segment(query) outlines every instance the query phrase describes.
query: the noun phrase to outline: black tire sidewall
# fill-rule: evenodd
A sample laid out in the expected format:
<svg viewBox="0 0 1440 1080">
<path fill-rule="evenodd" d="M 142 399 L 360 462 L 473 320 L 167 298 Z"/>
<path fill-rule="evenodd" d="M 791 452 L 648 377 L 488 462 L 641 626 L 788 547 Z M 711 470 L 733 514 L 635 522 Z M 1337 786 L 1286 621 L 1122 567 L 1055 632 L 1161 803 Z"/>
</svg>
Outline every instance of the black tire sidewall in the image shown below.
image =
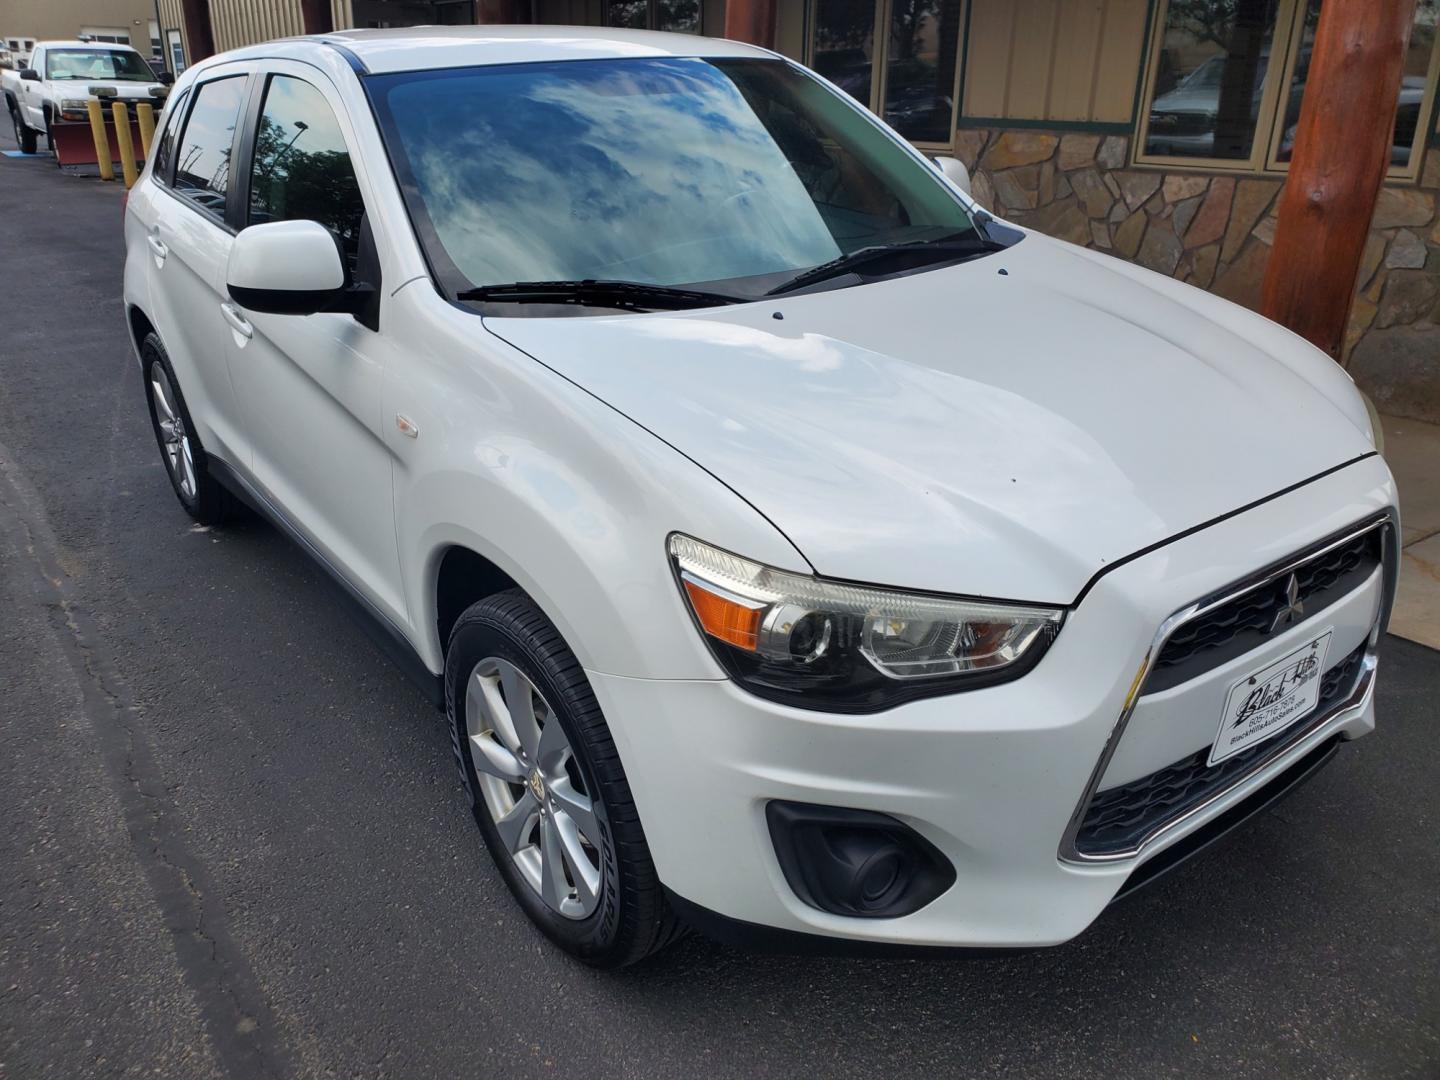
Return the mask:
<svg viewBox="0 0 1440 1080">
<path fill-rule="evenodd" d="M 483 602 L 468 611 L 457 624 L 447 651 L 445 678 L 446 701 L 453 748 L 474 817 L 496 866 L 526 913 L 551 940 L 571 954 L 590 963 L 608 964 L 620 944 L 625 901 L 616 843 L 603 790 L 591 762 L 591 749 L 582 726 L 573 720 L 576 705 L 596 707 L 587 684 L 583 690 L 588 702 L 576 702 L 576 688 L 564 689 L 556 682 L 550 666 L 568 658 L 569 649 L 559 642 L 567 657 L 558 657 L 502 611 L 500 605 Z M 520 874 L 493 823 L 474 772 L 465 720 L 465 685 L 479 660 L 494 656 L 515 664 L 531 679 L 564 729 L 593 806 L 602 836 L 597 840 L 601 859 L 600 899 L 595 911 L 583 919 L 569 919 L 551 910 Z M 518 596 L 513 593 L 490 599 Z"/>
<path fill-rule="evenodd" d="M 153 432 L 166 475 L 175 494 L 188 515 L 203 524 L 217 524 L 225 517 L 228 501 L 226 492 L 207 471 L 208 458 L 199 440 L 178 379 L 158 334 L 151 332 L 142 341 L 140 350 L 144 391 Z M 187 499 L 177 478 L 167 464 L 163 436 L 161 432 L 150 377 L 151 367 L 159 365 L 166 375 L 189 440 L 196 476 L 196 495 Z"/>
<path fill-rule="evenodd" d="M 18 148 L 24 153 L 31 154 L 36 152 L 38 148 L 38 136 L 24 121 L 21 113 L 17 109 L 11 112 Z"/>
</svg>

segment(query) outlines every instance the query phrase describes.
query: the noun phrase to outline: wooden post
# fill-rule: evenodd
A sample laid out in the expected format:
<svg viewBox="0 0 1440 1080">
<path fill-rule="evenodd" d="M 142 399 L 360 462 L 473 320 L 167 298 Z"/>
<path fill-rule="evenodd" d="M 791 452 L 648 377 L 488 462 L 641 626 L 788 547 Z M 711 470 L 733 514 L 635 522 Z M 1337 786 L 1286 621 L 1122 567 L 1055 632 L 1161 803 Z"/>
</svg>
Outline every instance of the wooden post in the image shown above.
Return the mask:
<svg viewBox="0 0 1440 1080">
<path fill-rule="evenodd" d="M 775 38 L 776 0 L 726 0 L 724 28 L 724 36 L 729 39 L 745 42 L 767 48 L 773 48 Z"/>
<path fill-rule="evenodd" d="M 1378 193 L 1388 165 L 1405 53 L 1414 17 L 1415 0 L 1324 0 L 1317 28 L 1289 174 L 1279 206 L 1278 226 L 1263 285 L 1262 311 L 1339 359 L 1357 276 Z"/>
<path fill-rule="evenodd" d="M 299 0 L 304 33 L 308 35 L 329 33 L 333 31 L 333 14 L 329 0 Z"/>
<path fill-rule="evenodd" d="M 214 54 L 215 49 L 209 0 L 180 0 L 182 19 L 187 48 L 187 62 L 192 65 Z"/>
</svg>

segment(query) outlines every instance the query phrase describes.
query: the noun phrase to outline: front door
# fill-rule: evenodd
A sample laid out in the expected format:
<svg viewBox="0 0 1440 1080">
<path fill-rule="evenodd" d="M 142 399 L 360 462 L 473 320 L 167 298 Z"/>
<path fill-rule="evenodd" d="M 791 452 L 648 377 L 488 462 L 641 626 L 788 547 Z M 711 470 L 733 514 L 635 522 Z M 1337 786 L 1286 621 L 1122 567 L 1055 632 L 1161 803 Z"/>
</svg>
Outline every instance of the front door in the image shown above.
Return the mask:
<svg viewBox="0 0 1440 1080">
<path fill-rule="evenodd" d="M 391 456 L 383 437 L 379 337 L 349 314 L 328 313 L 300 316 L 257 313 L 234 308 L 228 365 L 251 445 L 251 473 L 260 488 L 318 553 L 397 627 L 407 626 L 393 518 Z M 333 231 L 354 271 L 366 209 L 340 118 L 344 109 L 325 77 L 303 64 L 276 63 L 256 86 L 263 96 L 252 143 L 239 158 L 246 172 L 241 227 L 284 220 L 314 220 Z"/>
</svg>

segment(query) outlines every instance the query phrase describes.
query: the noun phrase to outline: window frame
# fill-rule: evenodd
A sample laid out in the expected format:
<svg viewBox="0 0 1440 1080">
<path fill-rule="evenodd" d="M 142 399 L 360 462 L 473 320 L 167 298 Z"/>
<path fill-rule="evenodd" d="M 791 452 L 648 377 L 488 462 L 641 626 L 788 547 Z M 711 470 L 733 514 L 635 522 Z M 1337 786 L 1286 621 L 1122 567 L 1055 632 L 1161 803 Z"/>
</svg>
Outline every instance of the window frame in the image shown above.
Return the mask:
<svg viewBox="0 0 1440 1080">
<path fill-rule="evenodd" d="M 183 125 L 177 130 L 177 145 L 172 152 L 168 168 L 169 175 L 163 186 L 168 193 L 190 209 L 233 235 L 239 230 L 234 225 L 237 183 L 231 183 L 227 189 L 224 213 L 220 213 L 197 202 L 176 188 L 173 181 L 178 164 L 180 146 L 197 102 L 204 87 L 212 83 L 232 79 L 243 80 L 240 106 L 232 138 L 230 163 L 233 176 L 241 151 L 243 137 L 254 96 L 255 71 L 247 65 L 239 70 L 214 69 L 187 87 L 188 100 L 185 104 Z"/>
<path fill-rule="evenodd" d="M 872 37 L 876 45 L 871 61 L 870 99 L 867 103 L 846 94 L 885 123 L 884 100 L 889 62 L 890 36 L 888 29 L 893 13 L 893 0 L 872 0 L 875 8 Z M 952 152 L 961 112 L 961 89 L 968 38 L 967 30 L 971 0 L 962 0 L 959 18 L 960 30 L 956 44 L 957 54 L 951 97 L 952 107 L 948 129 L 949 137 L 941 141 L 911 140 L 900 134 L 903 140 L 918 149 L 931 154 Z M 818 22 L 816 9 L 821 0 L 806 0 L 804 11 L 803 63 L 814 72 L 815 68 L 815 34 Z"/>
<path fill-rule="evenodd" d="M 167 99 L 165 110 L 162 114 L 162 125 L 154 137 L 155 156 L 158 162 L 158 155 L 164 139 L 170 134 L 178 139 L 183 124 L 188 117 L 188 109 L 192 99 L 191 92 L 192 88 L 187 86 L 176 95 L 173 104 Z M 167 189 L 171 189 L 175 159 L 173 141 L 163 174 L 152 168 L 151 173 L 152 181 Z"/>
<path fill-rule="evenodd" d="M 1143 151 L 1149 136 L 1150 115 L 1154 97 L 1154 78 L 1164 46 L 1166 23 L 1172 0 L 1155 0 L 1140 90 L 1136 100 L 1136 116 L 1129 162 L 1136 167 L 1276 178 L 1288 177 L 1289 163 L 1277 160 L 1284 131 L 1283 98 L 1293 78 L 1303 36 L 1306 0 L 1278 0 L 1275 27 L 1271 41 L 1271 61 L 1267 66 L 1251 150 L 1247 160 L 1152 154 Z M 1416 135 L 1408 164 L 1387 169 L 1385 181 L 1416 181 L 1421 174 L 1433 124 L 1437 82 L 1440 78 L 1440 33 L 1437 33 L 1430 57 Z"/>
<path fill-rule="evenodd" d="M 249 227 L 251 189 L 254 176 L 254 153 L 259 126 L 270 87 L 276 78 L 292 79 L 309 87 L 317 93 L 330 111 L 340 138 L 344 143 L 362 206 L 362 222 L 370 213 L 364 186 L 355 163 L 358 159 L 341 119 L 342 111 L 320 85 L 312 79 L 281 68 L 267 67 L 254 72 L 249 90 L 250 96 L 243 110 L 243 120 L 237 127 L 237 135 L 243 139 L 242 147 L 232 153 L 232 159 L 244 169 L 243 178 L 236 186 L 236 202 L 230 208 L 233 227 L 237 232 Z"/>
</svg>

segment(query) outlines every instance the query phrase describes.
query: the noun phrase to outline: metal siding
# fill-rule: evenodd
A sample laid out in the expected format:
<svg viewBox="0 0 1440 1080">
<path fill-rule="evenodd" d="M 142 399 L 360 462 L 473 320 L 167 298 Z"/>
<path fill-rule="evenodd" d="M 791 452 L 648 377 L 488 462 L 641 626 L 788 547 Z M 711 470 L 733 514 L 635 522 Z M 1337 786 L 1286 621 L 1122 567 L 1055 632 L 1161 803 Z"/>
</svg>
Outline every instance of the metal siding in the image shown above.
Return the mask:
<svg viewBox="0 0 1440 1080">
<path fill-rule="evenodd" d="M 1062 44 L 1056 49 L 1047 102 L 1046 118 L 1071 121 L 1087 120 L 1092 117 L 1094 88 L 1101 40 L 1105 31 L 1106 3 L 1102 0 L 1071 0 L 1061 10 L 1057 39 Z"/>
<path fill-rule="evenodd" d="M 170 46 L 167 35 L 167 30 L 180 30 L 182 46 L 186 51 L 186 62 L 189 62 L 188 49 L 183 16 L 179 0 L 155 0 L 161 27 L 161 34 L 164 52 L 168 66 L 171 59 Z"/>
<path fill-rule="evenodd" d="M 1007 74 L 1006 117 L 1035 120 L 1045 119 L 1049 85 L 1054 72 L 1056 36 L 1061 0 L 1017 0 L 1015 26 L 1010 49 L 1010 68 Z"/>
<path fill-rule="evenodd" d="M 969 41 L 966 59 L 962 115 L 969 117 L 1038 121 L 1116 123 L 1131 120 L 1134 89 L 1142 60 L 1148 0 L 972 0 Z"/>
<path fill-rule="evenodd" d="M 962 106 L 965 115 L 995 117 L 1006 116 L 1006 93 L 1011 61 L 1011 49 L 1015 19 L 1015 8 L 1006 0 L 972 0 L 969 41 L 966 59 Z"/>
<path fill-rule="evenodd" d="M 1108 0 L 1106 27 L 1097 59 L 1093 106 L 1091 119 L 1102 122 L 1130 122 L 1133 118 L 1135 90 L 1146 52 L 1145 31 L 1150 0 Z"/>
<path fill-rule="evenodd" d="M 781 1 L 777 3 L 776 20 L 775 51 L 803 63 L 806 53 L 805 36 L 808 24 L 808 12 L 807 5 L 800 3 L 789 3 Z M 711 0 L 723 8 L 724 0 Z"/>
<path fill-rule="evenodd" d="M 213 28 L 217 50 L 222 51 L 270 40 L 304 34 L 303 21 L 298 0 L 210 0 Z M 353 21 L 349 0 L 330 0 L 337 28 L 349 27 Z"/>
</svg>

